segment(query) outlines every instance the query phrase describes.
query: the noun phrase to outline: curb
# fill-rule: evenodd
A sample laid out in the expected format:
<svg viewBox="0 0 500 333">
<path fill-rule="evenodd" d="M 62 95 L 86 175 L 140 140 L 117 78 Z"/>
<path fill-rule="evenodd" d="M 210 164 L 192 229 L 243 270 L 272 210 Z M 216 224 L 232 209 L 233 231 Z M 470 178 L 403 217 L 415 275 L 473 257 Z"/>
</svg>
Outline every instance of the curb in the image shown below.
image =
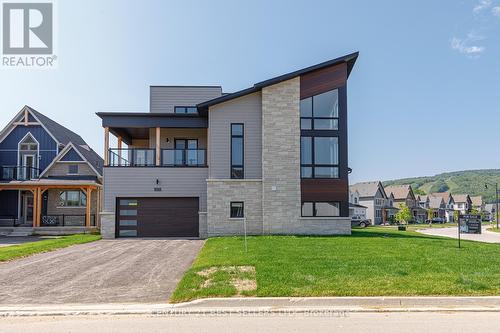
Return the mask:
<svg viewBox="0 0 500 333">
<path fill-rule="evenodd" d="M 496 296 L 489 297 L 345 297 L 287 298 L 216 298 L 196 300 L 190 302 L 175 304 L 75 304 L 53 305 L 10 305 L 0 306 L 0 317 L 27 316 L 87 316 L 110 315 L 137 315 L 180 316 L 192 315 L 199 316 L 220 316 L 224 315 L 245 316 L 286 315 L 298 314 L 316 316 L 346 316 L 350 313 L 431 312 L 451 313 L 456 312 L 500 312 L 500 297 Z"/>
</svg>

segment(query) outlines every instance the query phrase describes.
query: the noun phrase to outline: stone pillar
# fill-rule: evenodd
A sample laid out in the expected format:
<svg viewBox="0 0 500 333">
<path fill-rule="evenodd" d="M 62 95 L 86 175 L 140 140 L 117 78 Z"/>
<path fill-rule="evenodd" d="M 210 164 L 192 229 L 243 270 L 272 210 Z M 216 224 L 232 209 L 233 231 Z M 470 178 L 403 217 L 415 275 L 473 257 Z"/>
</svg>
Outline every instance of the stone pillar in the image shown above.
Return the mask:
<svg viewBox="0 0 500 333">
<path fill-rule="evenodd" d="M 264 234 L 286 234 L 295 233 L 297 228 L 300 224 L 301 197 L 300 188 L 300 113 L 299 109 L 300 97 L 300 78 L 297 77 L 262 89 L 262 168 L 263 172 L 262 185 L 263 229 Z"/>
<path fill-rule="evenodd" d="M 113 212 L 101 212 L 100 214 L 101 222 L 101 226 L 100 228 L 102 237 L 105 239 L 114 239 L 115 237 L 115 213 Z"/>
</svg>

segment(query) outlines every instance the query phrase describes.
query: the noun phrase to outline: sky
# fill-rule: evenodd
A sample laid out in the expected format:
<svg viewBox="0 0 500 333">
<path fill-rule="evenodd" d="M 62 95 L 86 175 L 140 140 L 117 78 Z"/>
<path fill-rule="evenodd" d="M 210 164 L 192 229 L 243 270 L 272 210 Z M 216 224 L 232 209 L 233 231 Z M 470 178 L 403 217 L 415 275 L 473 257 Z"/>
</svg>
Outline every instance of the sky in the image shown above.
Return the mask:
<svg viewBox="0 0 500 333">
<path fill-rule="evenodd" d="M 0 69 L 0 125 L 6 124 L 25 105 L 29 105 L 79 134 L 101 155 L 103 150 L 103 130 L 95 111 L 149 111 L 149 85 L 222 85 L 224 92 L 232 92 L 249 87 L 257 82 L 357 51 L 360 55 L 348 81 L 349 166 L 353 169 L 350 181 L 381 180 L 428 175 L 455 170 L 500 168 L 496 131 L 500 123 L 500 0 L 330 1 L 219 1 L 57 0 L 56 7 L 58 67 L 50 70 Z"/>
</svg>

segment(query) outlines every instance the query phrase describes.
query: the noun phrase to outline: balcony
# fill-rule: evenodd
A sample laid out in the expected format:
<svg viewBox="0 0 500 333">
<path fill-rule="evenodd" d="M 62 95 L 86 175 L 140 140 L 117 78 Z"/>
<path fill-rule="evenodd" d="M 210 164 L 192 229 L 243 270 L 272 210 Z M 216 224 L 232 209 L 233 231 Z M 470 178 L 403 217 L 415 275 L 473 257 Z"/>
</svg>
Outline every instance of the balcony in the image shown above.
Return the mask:
<svg viewBox="0 0 500 333">
<path fill-rule="evenodd" d="M 206 167 L 206 149 L 161 149 L 159 164 L 157 164 L 156 153 L 156 149 L 134 148 L 110 148 L 108 152 L 109 167 L 195 167 Z"/>
<path fill-rule="evenodd" d="M 0 166 L 0 180 L 4 181 L 19 180 L 24 181 L 26 180 L 37 179 L 39 178 L 40 170 L 37 168 L 26 166 Z"/>
</svg>

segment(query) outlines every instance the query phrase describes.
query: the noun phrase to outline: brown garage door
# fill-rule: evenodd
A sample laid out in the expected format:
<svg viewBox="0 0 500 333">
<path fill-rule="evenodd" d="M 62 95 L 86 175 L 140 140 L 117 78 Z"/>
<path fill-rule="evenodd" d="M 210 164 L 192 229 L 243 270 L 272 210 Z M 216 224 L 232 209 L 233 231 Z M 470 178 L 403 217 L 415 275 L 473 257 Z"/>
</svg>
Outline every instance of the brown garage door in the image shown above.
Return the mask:
<svg viewBox="0 0 500 333">
<path fill-rule="evenodd" d="M 117 198 L 117 214 L 116 237 L 198 237 L 199 233 L 199 218 L 198 216 L 199 204 L 198 198 Z"/>
</svg>

